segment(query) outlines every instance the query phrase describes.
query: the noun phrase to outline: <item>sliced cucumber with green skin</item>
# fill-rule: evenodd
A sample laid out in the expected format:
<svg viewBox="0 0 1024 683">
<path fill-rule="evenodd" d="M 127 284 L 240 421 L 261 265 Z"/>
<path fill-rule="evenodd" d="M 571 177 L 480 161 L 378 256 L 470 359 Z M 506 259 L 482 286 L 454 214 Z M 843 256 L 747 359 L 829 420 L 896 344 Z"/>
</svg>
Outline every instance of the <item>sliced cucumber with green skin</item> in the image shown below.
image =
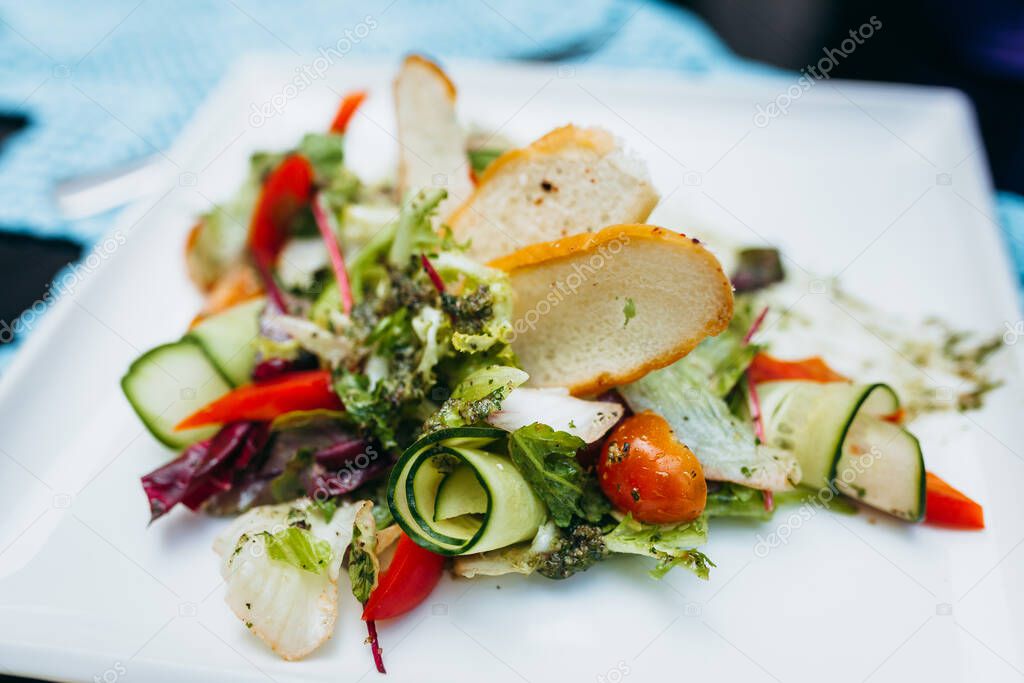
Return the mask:
<svg viewBox="0 0 1024 683">
<path fill-rule="evenodd" d="M 221 374 L 235 386 L 250 383 L 257 352 L 256 339 L 259 333 L 259 318 L 267 302 L 263 297 L 241 303 L 203 320 L 185 336 L 198 342 Z"/>
<path fill-rule="evenodd" d="M 830 485 L 835 475 L 837 462 L 847 429 L 861 410 L 872 415 L 882 415 L 895 412 L 900 407 L 895 393 L 885 385 L 856 385 L 843 382 L 823 383 L 804 381 L 779 381 L 760 383 L 757 388 L 764 423 L 766 440 L 771 445 L 792 451 L 801 465 L 801 484 L 821 489 Z"/>
<path fill-rule="evenodd" d="M 758 389 L 767 443 L 792 451 L 801 466 L 801 484 L 817 489 L 832 488 L 876 508 L 910 521 L 917 521 L 923 517 L 925 472 L 919 443 L 909 432 L 881 418 L 899 411 L 899 401 L 894 391 L 885 384 L 859 385 L 839 382 L 780 381 L 758 384 Z"/>
<path fill-rule="evenodd" d="M 438 488 L 434 509 L 434 521 L 440 521 L 465 515 L 484 514 L 487 509 L 487 492 L 480 484 L 473 469 L 468 466 L 460 465 L 443 479 Z"/>
<path fill-rule="evenodd" d="M 387 493 L 388 504 L 393 516 L 406 534 L 421 546 L 443 555 L 460 555 L 497 549 L 533 538 L 548 515 L 544 506 L 506 455 L 484 450 L 500 443 L 507 434 L 502 430 L 486 427 L 460 427 L 437 431 L 422 438 L 405 451 L 396 464 L 389 479 Z"/>
<path fill-rule="evenodd" d="M 908 521 L 920 521 L 924 516 L 926 476 L 921 448 L 917 438 L 900 426 L 871 415 L 858 415 L 849 428 L 837 466 L 834 484 L 839 491 L 863 503 Z"/>
<path fill-rule="evenodd" d="M 179 341 L 154 348 L 134 361 L 122 379 L 121 386 L 128 400 L 143 423 L 153 436 L 168 447 L 179 449 L 217 433 L 217 426 L 176 432 L 173 427 L 197 410 L 230 391 L 231 386 L 210 360 L 196 341 L 186 338 Z"/>
</svg>

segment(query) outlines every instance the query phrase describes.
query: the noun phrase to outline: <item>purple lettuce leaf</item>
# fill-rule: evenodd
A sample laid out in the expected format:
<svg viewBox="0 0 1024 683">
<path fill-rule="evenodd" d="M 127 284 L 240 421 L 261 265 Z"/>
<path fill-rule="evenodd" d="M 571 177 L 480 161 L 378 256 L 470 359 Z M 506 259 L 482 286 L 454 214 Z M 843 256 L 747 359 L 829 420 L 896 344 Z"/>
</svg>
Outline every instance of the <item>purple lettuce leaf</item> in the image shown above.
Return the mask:
<svg viewBox="0 0 1024 683">
<path fill-rule="evenodd" d="M 237 422 L 226 425 L 212 438 L 192 444 L 175 460 L 142 477 L 142 484 L 150 504 L 151 523 L 171 510 L 176 504 L 181 503 L 195 511 L 216 494 L 230 489 L 238 473 L 247 468 L 266 443 L 269 435 L 269 427 L 265 423 Z"/>
<path fill-rule="evenodd" d="M 314 420 L 308 424 L 276 433 L 259 466 L 247 468 L 229 490 L 218 493 L 209 500 L 204 509 L 212 514 L 237 514 L 258 505 L 285 502 L 306 494 L 322 499 L 348 493 L 385 473 L 393 462 L 391 455 L 383 452 L 379 445 L 355 434 L 348 426 L 336 420 L 323 418 Z"/>
</svg>

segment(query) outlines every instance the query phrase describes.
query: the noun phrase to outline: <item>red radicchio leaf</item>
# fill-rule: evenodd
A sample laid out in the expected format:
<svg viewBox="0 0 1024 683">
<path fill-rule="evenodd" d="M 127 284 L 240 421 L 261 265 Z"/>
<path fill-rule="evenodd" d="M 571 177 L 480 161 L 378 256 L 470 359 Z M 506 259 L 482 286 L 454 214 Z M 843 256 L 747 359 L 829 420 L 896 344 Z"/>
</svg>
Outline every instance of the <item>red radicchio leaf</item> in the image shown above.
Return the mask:
<svg viewBox="0 0 1024 683">
<path fill-rule="evenodd" d="M 254 367 L 252 374 L 252 379 L 257 382 L 273 379 L 288 373 L 316 369 L 319 365 L 317 358 L 311 354 L 301 351 L 295 360 L 273 357 L 260 360 Z"/>
<path fill-rule="evenodd" d="M 316 452 L 312 475 L 308 489 L 309 495 L 315 498 L 331 497 L 349 493 L 386 472 L 392 463 L 392 458 L 375 444 L 353 436 Z"/>
<path fill-rule="evenodd" d="M 204 509 L 214 514 L 238 514 L 256 505 L 284 502 L 302 492 L 321 499 L 350 492 L 363 484 L 384 474 L 393 461 L 392 456 L 384 452 L 379 445 L 357 436 L 345 425 L 335 420 L 320 418 L 306 425 L 277 432 L 271 444 L 264 451 L 264 457 L 237 473 L 229 491 L 219 492 L 206 502 Z"/>
<path fill-rule="evenodd" d="M 142 484 L 150 504 L 151 514 L 151 523 L 165 514 L 179 502 L 196 511 L 207 499 L 215 494 L 230 488 L 236 472 L 246 467 L 265 444 L 269 435 L 269 426 L 263 423 L 237 422 L 226 425 L 212 438 L 191 445 L 175 460 L 142 477 Z"/>
</svg>

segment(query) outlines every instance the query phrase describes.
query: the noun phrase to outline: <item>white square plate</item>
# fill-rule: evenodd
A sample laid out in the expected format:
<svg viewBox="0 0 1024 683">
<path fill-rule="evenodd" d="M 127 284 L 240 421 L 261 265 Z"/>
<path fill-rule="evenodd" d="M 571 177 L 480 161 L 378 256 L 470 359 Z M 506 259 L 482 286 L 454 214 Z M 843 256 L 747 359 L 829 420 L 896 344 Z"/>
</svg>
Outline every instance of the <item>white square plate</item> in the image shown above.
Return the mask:
<svg viewBox="0 0 1024 683">
<path fill-rule="evenodd" d="M 41 320 L 0 385 L 0 497 L 0 667 L 12 673 L 85 681 L 358 680 L 375 678 L 355 600 L 346 594 L 334 639 L 303 663 L 280 662 L 225 607 L 211 540 L 224 522 L 180 512 L 147 528 L 147 505 L 137 479 L 169 456 L 144 430 L 121 395 L 117 380 L 139 351 L 180 335 L 200 302 L 182 267 L 183 240 L 196 214 L 230 195 L 245 173 L 248 153 L 259 148 L 286 148 L 306 130 L 325 128 L 341 91 L 368 86 L 373 95 L 350 131 L 350 162 L 368 177 L 388 172 L 395 160 L 389 86 L 396 64 L 343 65 L 303 90 L 286 87 L 296 78 L 295 63 L 255 57 L 241 62 L 166 156 L 167 190 L 127 215 L 66 285 L 69 293 Z M 1005 384 L 977 414 L 951 414 L 921 427 L 928 463 L 985 504 L 989 529 L 977 534 L 895 523 L 879 515 L 812 514 L 798 520 L 783 512 L 767 525 L 714 523 L 707 552 L 719 566 L 705 584 L 683 571 L 653 582 L 642 561 L 614 560 L 563 583 L 536 577 L 445 581 L 425 606 L 380 630 L 392 681 L 690 680 L 801 681 L 1012 680 L 1024 669 L 1024 548 L 1024 443 L 1019 346 L 1003 354 Z M 789 80 L 688 79 L 653 73 L 458 63 L 452 66 L 463 116 L 524 142 L 568 121 L 609 127 L 646 159 L 665 201 L 651 221 L 698 235 L 711 227 L 749 243 L 778 243 L 792 262 L 827 277 L 841 272 L 845 289 L 886 310 L 910 318 L 938 314 L 961 328 L 999 333 L 1019 319 L 1016 293 L 993 213 L 991 190 L 970 106 L 953 91 L 835 82 L 821 82 L 793 101 L 786 115 L 755 121 L 755 113 L 793 85 Z M 757 552 L 762 539 L 785 528 L 786 540 L 768 553 Z M 266 101 L 284 105 L 271 117 L 253 115 Z M 132 103 L 103 103 L 114 113 Z"/>
</svg>

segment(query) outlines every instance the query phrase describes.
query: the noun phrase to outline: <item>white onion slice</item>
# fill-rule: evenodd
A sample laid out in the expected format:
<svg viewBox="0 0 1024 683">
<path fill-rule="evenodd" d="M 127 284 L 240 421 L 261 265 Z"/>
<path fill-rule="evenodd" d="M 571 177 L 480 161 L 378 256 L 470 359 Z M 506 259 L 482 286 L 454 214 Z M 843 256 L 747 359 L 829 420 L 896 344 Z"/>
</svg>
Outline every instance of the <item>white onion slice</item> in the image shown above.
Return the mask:
<svg viewBox="0 0 1024 683">
<path fill-rule="evenodd" d="M 485 418 L 489 424 L 511 432 L 522 427 L 538 422 L 579 437 L 587 443 L 597 442 L 622 416 L 625 409 L 619 403 L 579 399 L 570 395 L 567 388 L 531 388 L 517 387 L 503 400 L 501 409 Z"/>
</svg>

